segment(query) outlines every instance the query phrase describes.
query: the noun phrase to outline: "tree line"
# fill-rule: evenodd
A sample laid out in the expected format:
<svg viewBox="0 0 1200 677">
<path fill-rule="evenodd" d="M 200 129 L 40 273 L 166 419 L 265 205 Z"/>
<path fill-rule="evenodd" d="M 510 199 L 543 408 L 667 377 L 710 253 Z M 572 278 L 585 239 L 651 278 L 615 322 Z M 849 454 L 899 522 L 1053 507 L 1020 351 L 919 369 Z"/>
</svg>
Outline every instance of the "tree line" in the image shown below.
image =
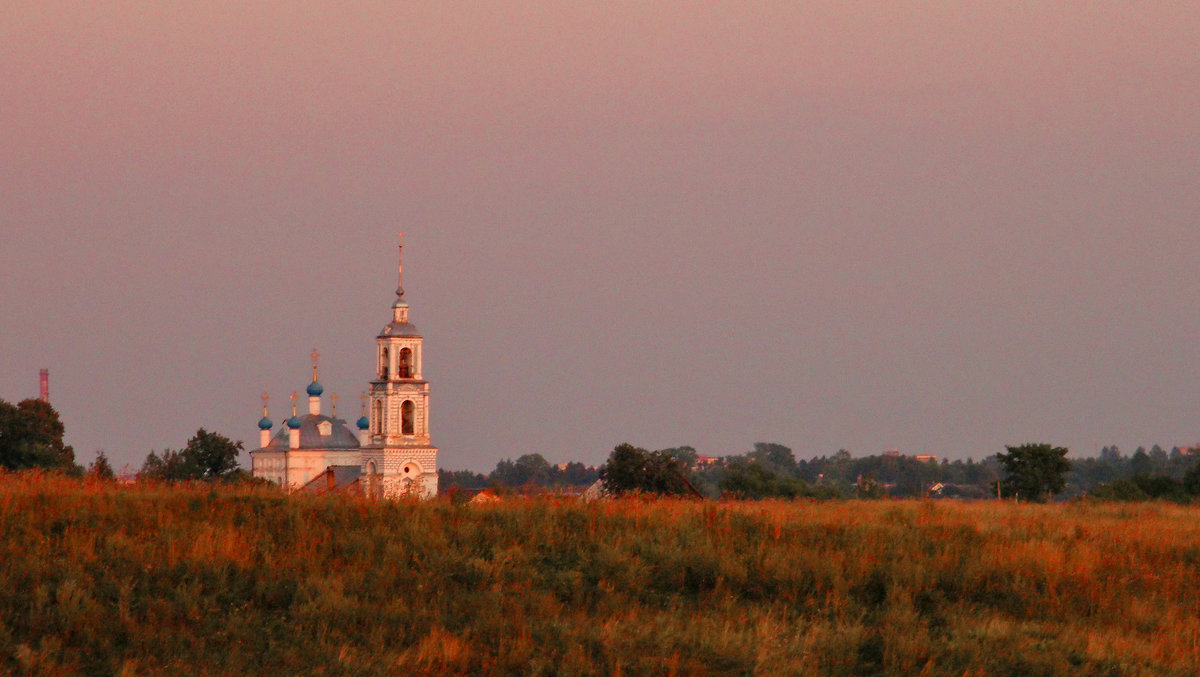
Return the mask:
<svg viewBox="0 0 1200 677">
<path fill-rule="evenodd" d="M 537 452 L 499 461 L 489 474 L 439 469 L 439 490 L 522 489 L 561 490 L 587 487 L 599 481 L 611 493 L 638 491 L 655 494 L 745 498 L 902 498 L 909 497 L 1049 499 L 1088 496 L 1109 500 L 1170 500 L 1185 502 L 1200 498 L 1200 453 L 1177 447 L 1168 452 L 1156 444 L 1125 456 L 1116 445 L 1103 447 L 1098 457 L 1067 460 L 1067 449 L 1047 444 L 1024 444 L 986 458 L 935 462 L 923 458 L 890 453 L 855 458 L 844 448 L 831 455 L 799 460 L 785 444 L 759 442 L 748 452 L 703 460 L 690 445 L 651 451 L 628 444 L 618 445 L 599 468 L 576 462 L 554 465 Z M 53 406 L 39 399 L 25 399 L 13 405 L 0 399 L 0 468 L 11 470 L 38 468 L 111 480 L 115 474 L 103 451 L 86 469 L 76 463 L 74 450 L 63 442 L 64 426 Z M 161 481 L 253 481 L 251 474 L 238 465 L 243 443 L 200 428 L 182 449 L 148 453 L 137 478 Z"/>
<path fill-rule="evenodd" d="M 973 459 L 933 461 L 894 453 L 854 457 L 844 448 L 831 455 L 799 460 L 788 446 L 776 443 L 755 443 L 750 451 L 714 459 L 702 459 L 690 445 L 651 451 L 628 444 L 617 445 L 603 465 L 594 469 L 574 462 L 559 470 L 538 453 L 500 461 L 491 473 L 443 470 L 439 472 L 440 490 L 556 490 L 585 487 L 599 480 L 610 493 L 640 492 L 654 494 L 752 499 L 775 498 L 908 498 L 925 497 L 984 499 L 997 497 L 1035 501 L 1091 495 L 1100 499 L 1133 500 L 1160 498 L 1185 501 L 1200 495 L 1200 455 L 1178 448 L 1166 452 L 1156 445 L 1124 457 L 1116 447 L 1105 447 L 1099 458 L 1066 459 L 1067 448 L 1043 443 L 1017 445 L 977 461 Z"/>
</svg>

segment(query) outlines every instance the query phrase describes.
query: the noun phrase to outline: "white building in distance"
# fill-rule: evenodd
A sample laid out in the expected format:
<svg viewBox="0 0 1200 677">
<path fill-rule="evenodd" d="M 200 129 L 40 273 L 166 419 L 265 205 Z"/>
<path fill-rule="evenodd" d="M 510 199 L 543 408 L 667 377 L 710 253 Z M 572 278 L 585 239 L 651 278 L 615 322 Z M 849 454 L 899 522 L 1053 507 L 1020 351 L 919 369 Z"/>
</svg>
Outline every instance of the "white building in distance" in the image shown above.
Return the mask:
<svg viewBox="0 0 1200 677">
<path fill-rule="evenodd" d="M 369 394 L 364 397 L 364 412 L 353 431 L 336 414 L 336 397 L 331 416 L 322 415 L 322 385 L 318 382 L 317 353 L 313 352 L 313 381 L 307 386 L 308 414 L 299 417 L 296 411 L 296 393 L 292 394 L 292 415 L 272 437 L 273 424 L 267 415 L 265 394 L 263 418 L 259 422 L 261 447 L 250 452 L 253 475 L 276 483 L 288 489 L 318 492 L 352 490 L 390 499 L 407 495 L 431 497 L 437 494 L 437 448 L 432 446 L 429 429 L 429 383 L 423 377 L 423 339 L 415 325 L 409 322 L 409 307 L 403 296 L 401 256 L 398 271 L 399 283 L 390 321 L 376 337 L 376 378 L 369 383 Z"/>
</svg>

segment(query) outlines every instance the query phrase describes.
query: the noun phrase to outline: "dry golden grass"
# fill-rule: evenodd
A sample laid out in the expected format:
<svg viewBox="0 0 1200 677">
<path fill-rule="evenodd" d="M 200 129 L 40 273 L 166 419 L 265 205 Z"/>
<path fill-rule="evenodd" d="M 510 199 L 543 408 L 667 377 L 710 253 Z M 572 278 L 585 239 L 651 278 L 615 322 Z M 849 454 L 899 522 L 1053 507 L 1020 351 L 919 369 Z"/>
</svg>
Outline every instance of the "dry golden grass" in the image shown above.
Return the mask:
<svg viewBox="0 0 1200 677">
<path fill-rule="evenodd" d="M 36 674 L 443 674 L 1148 675 L 1200 675 L 1200 508 L 1162 504 L 1027 505 L 915 501 L 711 503 L 637 500 L 589 504 L 553 499 L 521 499 L 483 506 L 424 503 L 374 503 L 347 497 L 284 496 L 269 489 L 199 486 L 122 488 L 34 474 L 0 475 L 0 672 Z"/>
</svg>

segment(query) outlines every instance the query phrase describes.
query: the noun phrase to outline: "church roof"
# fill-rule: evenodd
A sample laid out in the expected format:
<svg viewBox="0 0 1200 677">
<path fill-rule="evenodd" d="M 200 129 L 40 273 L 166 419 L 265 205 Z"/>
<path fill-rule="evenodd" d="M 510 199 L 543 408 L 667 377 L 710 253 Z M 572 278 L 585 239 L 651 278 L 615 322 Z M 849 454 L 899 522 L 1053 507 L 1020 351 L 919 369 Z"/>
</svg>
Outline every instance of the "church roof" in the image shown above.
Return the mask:
<svg viewBox="0 0 1200 677">
<path fill-rule="evenodd" d="M 419 331 L 415 325 L 409 322 L 399 322 L 393 321 L 384 327 L 380 332 L 379 337 L 394 336 L 409 336 L 420 337 Z"/>
<path fill-rule="evenodd" d="M 322 415 L 309 414 L 297 417 L 301 425 L 299 429 L 300 436 L 299 449 L 356 449 L 360 446 L 357 437 L 345 424 L 344 420 Z M 289 451 L 289 430 L 284 426 L 263 450 L 271 451 Z M 330 435 L 321 435 L 319 427 L 322 422 L 329 422 Z"/>
<path fill-rule="evenodd" d="M 361 474 L 361 466 L 353 466 L 333 465 L 327 467 L 325 471 L 315 477 L 302 487 L 299 491 L 314 493 L 326 493 L 342 491 L 351 487 L 358 482 Z"/>
</svg>

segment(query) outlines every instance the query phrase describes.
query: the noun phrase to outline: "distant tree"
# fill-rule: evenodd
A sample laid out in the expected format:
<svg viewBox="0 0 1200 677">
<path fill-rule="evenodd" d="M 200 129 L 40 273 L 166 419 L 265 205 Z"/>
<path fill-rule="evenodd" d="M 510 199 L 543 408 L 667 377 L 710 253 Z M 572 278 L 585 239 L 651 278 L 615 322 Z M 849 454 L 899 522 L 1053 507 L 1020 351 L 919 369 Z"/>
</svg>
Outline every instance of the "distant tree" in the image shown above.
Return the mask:
<svg viewBox="0 0 1200 677">
<path fill-rule="evenodd" d="M 510 459 L 505 458 L 498 461 L 494 469 L 487 475 L 487 479 L 490 484 L 502 486 L 515 486 L 521 483 L 518 478 L 518 472 L 514 462 Z"/>
<path fill-rule="evenodd" d="M 1129 460 L 1130 470 L 1133 474 L 1149 474 L 1153 469 L 1153 464 L 1151 459 L 1144 448 L 1139 446 Z"/>
<path fill-rule="evenodd" d="M 1182 483 L 1183 489 L 1192 496 L 1196 497 L 1200 497 L 1200 463 L 1198 463 L 1185 473 Z"/>
<path fill-rule="evenodd" d="M 880 484 L 870 472 L 860 476 L 856 485 L 856 490 L 855 494 L 857 498 L 869 500 L 886 498 L 886 491 L 882 484 Z"/>
<path fill-rule="evenodd" d="M 75 465 L 73 448 L 63 443 L 64 427 L 58 414 L 50 404 L 39 399 L 26 399 L 14 405 L 0 399 L 0 467 L 15 470 L 30 468 L 56 469 L 75 473 L 83 470 Z"/>
<path fill-rule="evenodd" d="M 481 474 L 467 470 L 452 471 L 439 469 L 438 473 L 439 483 L 439 493 L 455 489 L 482 489 L 487 487 L 488 482 L 487 477 Z"/>
<path fill-rule="evenodd" d="M 662 450 L 661 453 L 667 454 L 683 462 L 686 467 L 691 468 L 696 467 L 699 456 L 696 450 L 690 446 L 686 445 Z"/>
<path fill-rule="evenodd" d="M 1137 502 L 1144 501 L 1150 498 L 1132 479 L 1123 478 L 1096 486 L 1087 493 L 1087 497 L 1095 500 L 1106 501 Z"/>
<path fill-rule="evenodd" d="M 99 451 L 95 460 L 89 465 L 87 473 L 92 478 L 106 481 L 115 479 L 115 472 L 103 451 Z"/>
<path fill-rule="evenodd" d="M 203 476 L 203 472 L 195 459 L 185 454 L 183 450 L 164 449 L 161 454 L 151 451 L 148 455 L 139 473 L 139 478 L 168 482 L 194 480 L 200 480 Z"/>
<path fill-rule="evenodd" d="M 554 468 L 540 453 L 520 455 L 515 462 L 515 466 L 523 479 L 522 484 L 549 485 Z"/>
<path fill-rule="evenodd" d="M 781 444 L 759 442 L 754 444 L 754 450 L 744 455 L 748 459 L 763 464 L 776 473 L 782 474 L 791 477 L 797 475 L 797 465 L 795 457 L 791 449 Z"/>
<path fill-rule="evenodd" d="M 138 479 L 146 479 L 159 480 L 163 479 L 164 469 L 165 464 L 160 456 L 152 449 L 145 459 L 141 468 L 137 474 Z"/>
<path fill-rule="evenodd" d="M 719 482 L 718 486 L 723 494 L 728 494 L 739 498 L 755 500 L 770 497 L 785 495 L 779 476 L 766 464 L 739 459 L 729 463 Z"/>
<path fill-rule="evenodd" d="M 598 478 L 597 468 L 587 466 L 580 462 L 568 462 L 559 475 L 559 481 L 563 484 L 569 486 L 588 486 L 595 482 Z"/>
<path fill-rule="evenodd" d="M 722 493 L 738 498 L 756 500 L 766 498 L 786 498 L 791 499 L 813 495 L 808 485 L 801 480 L 780 474 L 764 463 L 743 459 L 730 462 L 718 484 Z"/>
<path fill-rule="evenodd" d="M 183 452 L 195 465 L 200 470 L 200 479 L 220 479 L 228 477 L 239 468 L 238 455 L 244 449 L 241 441 L 235 443 L 223 435 L 208 432 L 201 428 L 189 441 Z"/>
<path fill-rule="evenodd" d="M 1123 478 L 1095 487 L 1086 496 L 1097 500 L 1122 501 L 1166 500 L 1181 503 L 1189 502 L 1190 498 L 1183 483 L 1166 475 L 1155 475 L 1139 474 L 1129 478 Z"/>
<path fill-rule="evenodd" d="M 1166 471 L 1170 463 L 1170 459 L 1168 453 L 1157 444 L 1154 444 L 1149 451 L 1148 455 L 1150 459 L 1153 472 L 1158 473 L 1162 473 Z"/>
<path fill-rule="evenodd" d="M 516 460 L 504 459 L 498 462 L 496 467 L 488 477 L 489 483 L 501 486 L 517 487 L 528 485 L 535 485 L 542 486 L 550 483 L 553 468 L 541 454 L 534 453 L 520 456 Z"/>
<path fill-rule="evenodd" d="M 153 451 L 148 455 L 138 477 L 161 481 L 218 480 L 235 481 L 243 476 L 238 465 L 237 456 L 243 448 L 243 442 L 235 443 L 223 435 L 207 432 L 201 427 L 182 450 L 164 450 L 160 455 Z"/>
<path fill-rule="evenodd" d="M 608 493 L 617 495 L 636 491 L 666 495 L 688 495 L 696 492 L 685 474 L 687 470 L 682 461 L 663 451 L 648 451 L 626 443 L 616 447 L 606 462 L 598 471 L 598 475 Z"/>
<path fill-rule="evenodd" d="M 1001 482 L 1001 489 L 1004 496 L 1008 497 L 1015 496 L 1026 500 L 1045 501 L 1065 488 L 1065 474 L 1071 469 L 1071 462 L 1064 458 L 1068 451 L 1065 447 L 1057 447 L 1043 443 L 1038 444 L 1031 443 L 1018 446 L 1008 446 L 1006 454 L 997 454 L 997 458 L 1007 475 Z"/>
</svg>

